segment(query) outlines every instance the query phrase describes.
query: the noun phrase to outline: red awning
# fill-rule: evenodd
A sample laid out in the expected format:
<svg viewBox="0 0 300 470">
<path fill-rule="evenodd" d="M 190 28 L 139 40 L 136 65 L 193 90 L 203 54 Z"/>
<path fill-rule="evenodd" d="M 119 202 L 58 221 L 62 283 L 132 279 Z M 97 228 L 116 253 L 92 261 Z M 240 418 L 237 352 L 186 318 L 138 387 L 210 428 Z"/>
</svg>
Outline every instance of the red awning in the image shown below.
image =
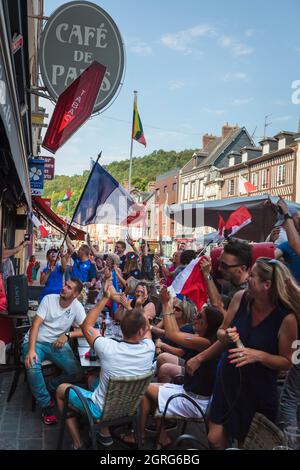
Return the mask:
<svg viewBox="0 0 300 470">
<path fill-rule="evenodd" d="M 52 226 L 64 234 L 68 228 L 68 224 L 55 213 L 47 204 L 42 198 L 37 196 L 32 196 L 32 202 L 34 210 Z M 69 229 L 68 236 L 73 240 L 85 240 L 85 235 L 87 234 L 83 230 L 79 229 L 72 225 Z"/>
</svg>

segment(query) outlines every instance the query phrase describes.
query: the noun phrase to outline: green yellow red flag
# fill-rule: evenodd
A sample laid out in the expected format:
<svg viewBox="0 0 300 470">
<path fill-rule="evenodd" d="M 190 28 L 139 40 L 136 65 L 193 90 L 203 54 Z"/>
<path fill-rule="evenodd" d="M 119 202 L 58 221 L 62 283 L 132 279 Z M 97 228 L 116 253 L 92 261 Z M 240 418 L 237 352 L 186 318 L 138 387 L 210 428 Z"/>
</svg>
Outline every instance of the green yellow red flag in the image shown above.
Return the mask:
<svg viewBox="0 0 300 470">
<path fill-rule="evenodd" d="M 132 139 L 133 139 L 142 144 L 146 147 L 146 141 L 144 136 L 143 129 L 140 117 L 138 113 L 137 106 L 137 97 L 135 94 L 134 101 L 133 117 L 132 134 Z"/>
</svg>

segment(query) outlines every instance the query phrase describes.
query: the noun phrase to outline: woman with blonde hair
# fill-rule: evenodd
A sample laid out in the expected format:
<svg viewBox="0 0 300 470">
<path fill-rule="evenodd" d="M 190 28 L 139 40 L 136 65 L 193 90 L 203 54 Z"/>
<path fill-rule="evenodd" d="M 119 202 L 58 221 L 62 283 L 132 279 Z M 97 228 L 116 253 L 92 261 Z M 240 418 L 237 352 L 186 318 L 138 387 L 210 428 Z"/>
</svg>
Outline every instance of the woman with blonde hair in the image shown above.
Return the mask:
<svg viewBox="0 0 300 470">
<path fill-rule="evenodd" d="M 287 280 L 292 276 L 284 264 L 277 260 L 268 258 L 258 258 L 252 268 L 248 280 L 249 286 L 247 290 L 240 291 L 234 295 L 223 323 L 218 332 L 219 341 L 229 350 L 223 353 L 218 369 L 214 392 L 210 410 L 209 440 L 212 448 L 223 449 L 227 447 L 229 438 L 237 439 L 241 445 L 246 437 L 252 420 L 257 411 L 272 421 L 276 421 L 278 407 L 277 390 L 277 375 L 279 371 L 288 370 L 292 367 L 293 342 L 297 339 L 297 322 L 295 314 L 300 304 L 300 295 L 292 296 L 287 286 Z M 200 364 L 212 355 L 205 358 L 200 359 Z M 215 352 L 220 351 L 217 346 Z"/>
<path fill-rule="evenodd" d="M 186 361 L 195 354 L 193 349 L 179 343 L 170 334 L 165 334 L 165 330 L 161 330 L 164 336 L 160 337 L 156 342 L 157 366 L 157 374 L 160 383 L 170 383 L 175 376 L 184 374 L 184 366 Z M 173 302 L 173 313 L 180 332 L 194 335 L 195 333 L 193 321 L 197 313 L 194 305 L 186 300 L 180 302 L 176 297 Z M 163 320 L 162 325 L 158 324 L 156 327 L 152 326 L 152 333 L 157 333 L 156 328 L 160 326 L 163 328 Z"/>
</svg>

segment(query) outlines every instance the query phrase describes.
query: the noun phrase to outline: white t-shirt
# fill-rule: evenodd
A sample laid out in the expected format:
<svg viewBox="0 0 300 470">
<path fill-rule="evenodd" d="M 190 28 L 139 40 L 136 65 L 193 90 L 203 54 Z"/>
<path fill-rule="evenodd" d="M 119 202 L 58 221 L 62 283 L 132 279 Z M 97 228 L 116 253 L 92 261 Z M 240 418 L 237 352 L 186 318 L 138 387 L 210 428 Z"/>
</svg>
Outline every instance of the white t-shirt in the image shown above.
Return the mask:
<svg viewBox="0 0 300 470">
<path fill-rule="evenodd" d="M 63 334 L 69 331 L 73 324 L 80 325 L 82 324 L 86 316 L 84 308 L 80 302 L 76 299 L 74 299 L 70 306 L 66 308 L 62 308 L 59 303 L 60 295 L 58 294 L 51 294 L 44 297 L 37 311 L 37 315 L 44 320 L 40 326 L 36 341 L 44 343 L 53 343 Z M 24 338 L 24 342 L 29 342 L 29 331 Z"/>
<path fill-rule="evenodd" d="M 151 370 L 155 351 L 155 345 L 151 339 L 145 339 L 137 344 L 131 344 L 123 341 L 119 342 L 109 338 L 101 337 L 97 337 L 94 344 L 94 349 L 101 361 L 100 382 L 92 396 L 93 402 L 103 411 L 104 403 L 109 380 L 112 377 L 137 376 L 145 374 Z"/>
</svg>

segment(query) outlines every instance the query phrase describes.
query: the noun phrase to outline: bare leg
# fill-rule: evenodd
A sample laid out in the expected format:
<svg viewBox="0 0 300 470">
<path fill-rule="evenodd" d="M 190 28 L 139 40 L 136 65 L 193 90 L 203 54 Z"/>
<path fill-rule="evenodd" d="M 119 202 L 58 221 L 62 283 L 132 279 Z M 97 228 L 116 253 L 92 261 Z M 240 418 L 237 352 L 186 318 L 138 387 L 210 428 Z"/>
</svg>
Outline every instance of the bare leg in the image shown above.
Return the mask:
<svg viewBox="0 0 300 470">
<path fill-rule="evenodd" d="M 179 365 L 169 363 L 165 363 L 159 368 L 158 377 L 159 382 L 164 383 L 171 383 L 173 378 L 177 375 L 180 375 L 182 372 L 182 367 Z"/>
<path fill-rule="evenodd" d="M 228 438 L 227 436 L 223 425 L 216 424 L 212 422 L 209 422 L 209 432 L 208 437 L 209 443 L 212 449 L 217 450 L 222 450 L 226 449 L 227 446 L 228 448 Z"/>
<path fill-rule="evenodd" d="M 140 426 L 142 439 L 144 439 L 145 433 L 145 429 L 148 417 L 151 411 L 155 412 L 156 406 L 157 408 L 158 396 L 158 390 L 160 385 L 162 384 L 154 383 L 149 385 L 145 395 L 144 396 L 141 402 L 140 409 L 141 413 L 140 414 Z"/>
<path fill-rule="evenodd" d="M 70 418 L 66 419 L 66 423 L 67 427 L 72 439 L 75 448 L 77 448 L 81 447 L 82 443 L 79 431 L 77 420 L 75 417 Z M 65 393 L 66 389 L 72 384 L 61 384 L 57 389 L 56 393 L 57 403 L 60 412 L 62 415 L 64 404 Z"/>
</svg>

